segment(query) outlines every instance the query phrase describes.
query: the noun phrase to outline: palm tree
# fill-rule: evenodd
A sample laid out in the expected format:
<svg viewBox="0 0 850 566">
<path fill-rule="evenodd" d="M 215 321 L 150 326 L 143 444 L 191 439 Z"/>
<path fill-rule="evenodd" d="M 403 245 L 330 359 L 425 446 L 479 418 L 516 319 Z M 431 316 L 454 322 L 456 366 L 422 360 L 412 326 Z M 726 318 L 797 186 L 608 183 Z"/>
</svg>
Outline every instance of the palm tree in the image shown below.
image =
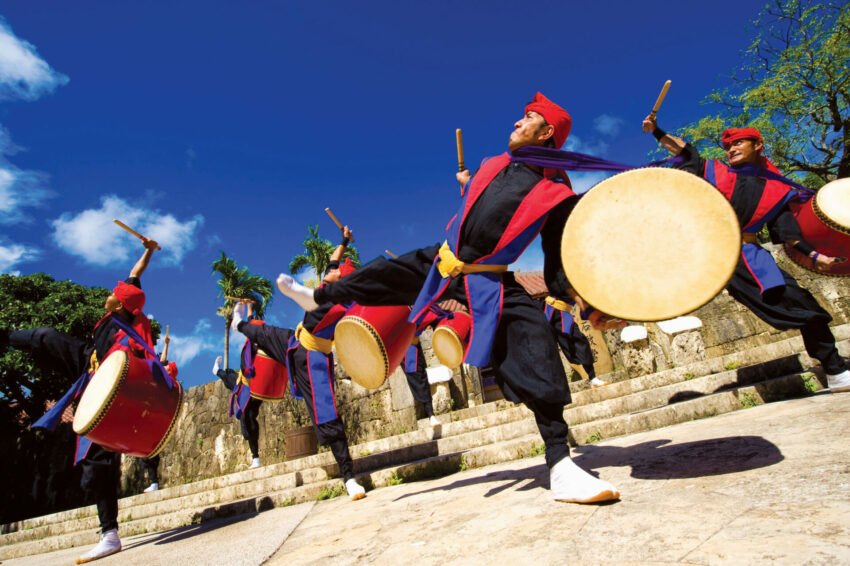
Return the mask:
<svg viewBox="0 0 850 566">
<path fill-rule="evenodd" d="M 303 241 L 304 253 L 298 254 L 293 257 L 289 265 L 290 273 L 294 275 L 303 268 L 308 266 L 313 268 L 316 274 L 315 286 L 320 285 L 324 273 L 327 268 L 331 256 L 337 246 L 328 240 L 321 238 L 318 232 L 318 225 L 308 227 L 309 236 Z M 355 266 L 360 266 L 359 254 L 353 245 L 349 245 L 343 257 L 350 257 Z"/>
<path fill-rule="evenodd" d="M 271 281 L 261 276 L 250 273 L 247 267 L 237 268 L 236 262 L 222 251 L 221 257 L 212 263 L 212 273 L 217 273 L 222 276 L 217 282 L 219 297 L 228 296 L 254 300 L 253 311 L 256 316 L 261 318 L 268 304 L 273 296 L 273 287 Z M 224 305 L 217 310 L 217 314 L 225 319 L 224 352 L 224 368 L 229 367 L 229 350 L 230 326 L 236 301 L 226 299 Z"/>
</svg>

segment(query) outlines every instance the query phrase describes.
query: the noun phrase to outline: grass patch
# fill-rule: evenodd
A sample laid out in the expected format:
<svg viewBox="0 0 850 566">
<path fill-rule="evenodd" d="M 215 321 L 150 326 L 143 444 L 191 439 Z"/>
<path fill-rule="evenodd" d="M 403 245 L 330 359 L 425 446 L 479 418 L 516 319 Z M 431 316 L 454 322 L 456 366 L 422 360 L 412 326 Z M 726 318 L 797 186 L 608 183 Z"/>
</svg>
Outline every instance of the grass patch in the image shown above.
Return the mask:
<svg viewBox="0 0 850 566">
<path fill-rule="evenodd" d="M 686 381 L 694 379 L 695 376 L 694 373 L 690 372 L 686 372 L 683 376 Z"/>
<path fill-rule="evenodd" d="M 754 395 L 747 392 L 742 392 L 739 399 L 743 408 L 751 408 L 759 405 L 760 403 L 759 399 Z"/>
<path fill-rule="evenodd" d="M 585 439 L 585 443 L 588 444 L 593 444 L 600 441 L 602 438 L 601 432 L 597 430 L 595 433 Z"/>
<path fill-rule="evenodd" d="M 345 494 L 346 492 L 344 484 L 339 483 L 334 486 L 322 488 L 316 499 L 318 501 L 326 500 L 335 498 Z"/>
<path fill-rule="evenodd" d="M 461 456 L 461 460 L 459 465 L 458 466 L 458 472 L 462 472 L 468 469 L 468 466 L 465 458 Z"/>
<path fill-rule="evenodd" d="M 808 372 L 800 375 L 803 381 L 804 386 L 809 393 L 814 393 L 820 390 L 821 386 L 813 373 Z"/>
<path fill-rule="evenodd" d="M 398 471 L 394 471 L 388 479 L 387 482 L 388 486 L 392 486 L 401 484 L 404 482 L 404 478 L 399 475 Z"/>
<path fill-rule="evenodd" d="M 291 497 L 286 499 L 279 504 L 278 503 L 278 507 L 286 507 L 293 506 L 295 503 L 295 497 Z"/>
<path fill-rule="evenodd" d="M 732 370 L 736 369 L 740 366 L 740 362 L 737 360 L 731 360 L 724 365 L 725 370 Z"/>
<path fill-rule="evenodd" d="M 545 444 L 541 443 L 541 444 L 534 443 L 531 448 L 529 454 L 530 457 L 535 457 L 541 455 L 545 453 Z"/>
</svg>

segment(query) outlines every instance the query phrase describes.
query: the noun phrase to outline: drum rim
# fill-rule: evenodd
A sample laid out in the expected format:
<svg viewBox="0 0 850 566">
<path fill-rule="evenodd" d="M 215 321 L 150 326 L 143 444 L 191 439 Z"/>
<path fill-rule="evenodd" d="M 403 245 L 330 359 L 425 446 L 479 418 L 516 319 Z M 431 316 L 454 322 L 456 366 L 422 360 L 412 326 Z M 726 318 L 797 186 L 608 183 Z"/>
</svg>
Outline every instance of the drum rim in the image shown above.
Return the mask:
<svg viewBox="0 0 850 566">
<path fill-rule="evenodd" d="M 129 357 L 129 353 L 123 350 L 115 350 L 110 356 L 120 353 L 123 357 L 122 369 L 119 377 L 115 382 L 111 390 L 108 395 L 107 400 L 101 407 L 96 416 L 92 419 L 87 427 L 83 430 L 76 430 L 76 427 L 72 427 L 75 433 L 81 436 L 84 436 L 94 430 L 99 424 L 114 402 L 118 391 L 128 375 L 130 362 Z M 92 376 L 92 380 L 97 372 L 97 369 Z M 79 410 L 79 402 L 77 408 Z"/>
<path fill-rule="evenodd" d="M 460 337 L 459 333 L 452 327 L 448 325 L 439 325 L 434 331 L 432 338 L 432 348 L 437 356 L 439 361 L 444 365 L 451 368 L 451 369 L 455 369 L 460 366 L 463 362 L 464 356 L 466 349 L 463 345 L 463 341 Z M 460 363 L 456 367 L 452 367 L 445 363 L 437 354 L 437 350 L 433 348 L 434 337 L 440 330 L 450 331 L 461 345 L 461 359 Z"/>
<path fill-rule="evenodd" d="M 850 277 L 850 273 L 833 273 L 820 271 L 806 264 L 812 262 L 803 262 L 798 258 L 805 257 L 809 257 L 795 249 L 787 243 L 784 243 L 782 248 L 788 258 L 797 266 L 809 272 L 828 277 Z"/>
<path fill-rule="evenodd" d="M 355 379 L 353 375 L 348 375 L 359 385 L 368 389 L 377 389 L 384 383 L 389 376 L 389 364 L 388 353 L 382 337 L 375 329 L 373 325 L 363 318 L 356 315 L 345 315 L 337 325 L 335 332 L 338 332 L 339 327 L 346 322 L 350 322 L 357 326 L 365 329 L 372 337 L 376 339 L 375 341 L 379 346 L 384 367 L 383 378 L 377 386 L 369 387 L 361 384 L 359 380 Z M 344 364 L 341 365 L 345 368 Z M 336 354 L 339 356 L 339 352 Z"/>
<path fill-rule="evenodd" d="M 273 397 L 265 396 L 252 392 L 251 391 L 250 397 L 258 400 L 270 402 L 280 402 L 285 396 L 285 394 L 279 397 Z"/>
<path fill-rule="evenodd" d="M 823 210 L 818 204 L 818 198 L 820 191 L 811 199 L 812 205 L 812 209 L 817 219 L 826 226 L 838 232 L 846 235 L 850 235 L 850 227 L 846 227 L 829 218 Z"/>
<path fill-rule="evenodd" d="M 178 393 L 177 406 L 170 424 L 165 434 L 156 447 L 146 458 L 151 458 L 157 455 L 164 447 L 171 438 L 175 431 L 177 422 L 182 412 L 184 391 L 182 387 L 178 381 L 173 380 L 174 386 L 178 388 Z"/>
<path fill-rule="evenodd" d="M 714 293 L 706 300 L 695 306 L 690 306 L 685 310 L 679 310 L 656 317 L 643 317 L 637 318 L 625 316 L 620 316 L 615 313 L 607 313 L 604 309 L 600 309 L 590 301 L 585 299 L 590 305 L 604 313 L 626 320 L 630 320 L 638 322 L 656 322 L 684 315 L 695 311 L 709 303 L 725 289 L 734 274 L 738 261 L 732 264 L 724 283 L 716 289 Z M 644 167 L 621 172 L 602 180 L 584 194 L 588 194 L 597 186 L 617 177 L 628 176 L 638 171 L 653 169 L 668 171 L 692 176 L 708 185 L 714 192 L 718 194 L 737 220 L 736 215 L 730 201 L 713 185 L 703 178 L 687 171 L 668 167 Z M 563 239 L 566 232 L 566 222 L 561 235 L 560 265 L 566 271 L 563 260 Z M 737 240 L 737 251 L 736 256 L 740 262 L 743 242 L 740 236 Z M 573 210 L 573 214 L 582 204 L 583 199 L 580 199 Z"/>
</svg>

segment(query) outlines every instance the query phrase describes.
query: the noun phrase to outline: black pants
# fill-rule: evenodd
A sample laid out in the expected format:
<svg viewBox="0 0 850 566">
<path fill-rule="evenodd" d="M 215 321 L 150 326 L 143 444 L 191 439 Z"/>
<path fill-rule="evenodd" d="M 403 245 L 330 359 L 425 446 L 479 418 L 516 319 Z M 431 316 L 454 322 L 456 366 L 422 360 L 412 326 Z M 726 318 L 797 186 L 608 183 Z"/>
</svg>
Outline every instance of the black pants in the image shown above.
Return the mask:
<svg viewBox="0 0 850 566">
<path fill-rule="evenodd" d="M 586 336 L 582 333 L 577 324 L 573 322 L 568 333 L 562 332 L 562 311 L 555 309 L 549 322 L 557 342 L 569 363 L 581 365 L 587 374 L 589 379 L 593 379 L 595 376 L 593 353 L 589 342 Z"/>
<path fill-rule="evenodd" d="M 568 428 L 563 416 L 564 407 L 571 401 L 566 377 L 548 321 L 539 306 L 515 280 L 512 273 L 505 273 L 502 278 L 504 288 L 503 293 L 502 315 L 495 334 L 490 363 L 496 375 L 496 380 L 506 398 L 515 402 L 522 402 L 533 412 L 541 435 L 546 446 L 546 461 L 550 467 L 568 455 L 567 434 Z M 317 289 L 314 297 L 317 303 L 329 302 L 340 303 L 355 301 L 364 305 L 409 305 L 414 303 L 440 246 L 433 246 L 407 253 L 397 259 L 378 258 L 339 281 Z M 463 288 L 463 276 L 451 282 L 442 299 L 453 298 L 466 304 L 467 300 Z"/>
<path fill-rule="evenodd" d="M 427 376 L 427 366 L 421 344 L 416 344 L 416 354 L 417 358 L 415 371 L 409 372 L 405 371 L 406 379 L 413 397 L 418 402 L 422 404 L 428 417 L 434 416 L 433 404 L 430 387 Z M 402 370 L 406 369 L 403 361 Z"/>
<path fill-rule="evenodd" d="M 148 476 L 151 483 L 159 483 L 158 474 L 158 468 L 160 461 L 160 456 L 158 455 L 151 458 L 141 458 L 141 464 L 143 468 L 147 473 Z"/>
<path fill-rule="evenodd" d="M 30 352 L 39 368 L 68 376 L 69 386 L 84 372 L 88 369 L 91 351 L 83 341 L 49 327 L 9 332 L 9 344 L 16 349 Z M 120 481 L 120 454 L 109 451 L 96 444 L 92 444 L 86 457 L 81 463 L 82 468 L 81 485 L 90 501 L 93 497 L 97 509 L 102 532 L 118 528 L 118 499 L 117 494 Z"/>
<path fill-rule="evenodd" d="M 319 444 L 329 446 L 340 468 L 340 473 L 345 481 L 354 477 L 353 461 L 350 454 L 344 425 L 340 417 L 318 425 L 313 402 L 312 386 L 308 369 L 307 351 L 304 347 L 299 345 L 291 354 L 291 366 L 292 372 L 290 377 L 295 383 L 299 393 L 303 396 L 318 439 Z"/>
<path fill-rule="evenodd" d="M 260 429 L 258 421 L 258 417 L 259 411 L 262 401 L 251 397 L 247 403 L 240 420 L 242 437 L 248 442 L 253 458 L 259 458 L 259 448 L 258 444 Z M 238 372 L 231 369 L 220 369 L 217 373 L 218 377 L 222 380 L 227 388 L 232 391 L 235 386 L 238 376 Z"/>
<path fill-rule="evenodd" d="M 771 326 L 780 330 L 799 329 L 808 354 L 821 362 L 826 373 L 834 375 L 846 370 L 846 365 L 836 349 L 834 337 L 829 327 L 832 318 L 818 303 L 808 290 L 801 288 L 793 277 L 781 269 L 785 282 L 784 288 L 769 290 L 765 296 L 761 294 L 759 285 L 750 273 L 743 261 L 739 261 L 733 276 L 726 287 L 731 296 L 751 310 L 754 314 Z"/>
</svg>

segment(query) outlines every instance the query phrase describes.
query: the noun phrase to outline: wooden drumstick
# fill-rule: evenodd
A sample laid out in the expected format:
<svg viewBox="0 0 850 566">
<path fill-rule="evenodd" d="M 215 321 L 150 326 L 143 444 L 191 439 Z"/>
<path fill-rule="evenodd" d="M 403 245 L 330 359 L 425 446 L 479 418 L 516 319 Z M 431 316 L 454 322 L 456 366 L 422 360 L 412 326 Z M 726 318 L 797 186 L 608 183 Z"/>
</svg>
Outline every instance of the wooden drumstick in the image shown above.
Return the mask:
<svg viewBox="0 0 850 566">
<path fill-rule="evenodd" d="M 122 222 L 118 219 L 114 219 L 114 223 L 121 227 L 140 239 L 144 242 L 148 238 L 146 238 Z M 157 246 L 156 250 L 161 250 L 161 247 Z"/>
<path fill-rule="evenodd" d="M 169 325 L 167 325 L 166 328 L 165 340 L 168 340 L 169 338 Z"/>
<path fill-rule="evenodd" d="M 331 211 L 330 208 L 325 208 L 325 211 L 330 217 L 340 230 L 343 230 L 344 228 L 342 224 L 337 218 Z M 350 241 L 354 241 L 354 237 L 350 237 Z"/>
<path fill-rule="evenodd" d="M 457 154 L 458 158 L 458 171 L 461 172 L 465 169 L 463 149 L 462 129 L 457 129 L 456 132 Z"/>
<path fill-rule="evenodd" d="M 233 300 L 239 302 L 256 304 L 256 301 L 251 299 L 240 298 L 228 296 L 224 296 L 225 299 L 229 300 Z"/>
<path fill-rule="evenodd" d="M 398 258 L 398 255 L 397 255 L 393 253 L 387 249 L 385 252 L 386 253 L 390 256 L 396 259 Z"/>
<path fill-rule="evenodd" d="M 671 84 L 671 80 L 667 80 L 664 84 L 655 104 L 650 114 L 650 116 L 654 117 L 660 107 L 666 96 L 668 90 Z"/>
</svg>

